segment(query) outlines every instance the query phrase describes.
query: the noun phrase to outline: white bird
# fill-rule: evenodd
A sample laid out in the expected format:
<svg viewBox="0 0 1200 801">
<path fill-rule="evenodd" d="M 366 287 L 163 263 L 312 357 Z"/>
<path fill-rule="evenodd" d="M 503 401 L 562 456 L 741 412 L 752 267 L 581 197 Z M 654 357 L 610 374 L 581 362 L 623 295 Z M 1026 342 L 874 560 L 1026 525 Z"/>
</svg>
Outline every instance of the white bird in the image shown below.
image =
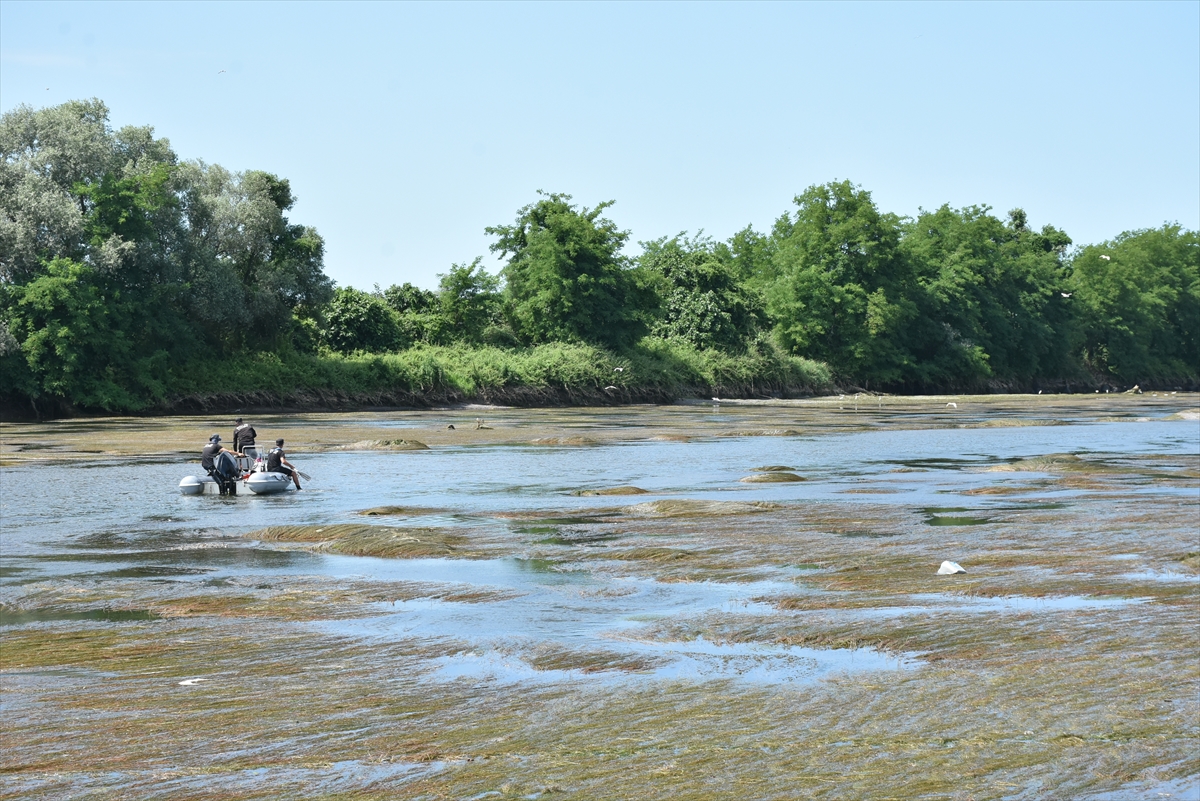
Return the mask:
<svg viewBox="0 0 1200 801">
<path fill-rule="evenodd" d="M 625 368 L 623 367 L 615 367 L 613 372 L 623 372 Z"/>
<path fill-rule="evenodd" d="M 1040 395 L 1041 395 L 1043 391 L 1041 390 L 1039 390 L 1037 394 Z"/>
<path fill-rule="evenodd" d="M 609 385 L 611 386 L 607 386 L 603 389 L 606 391 L 613 391 L 618 390 L 616 386 Z"/>
<path fill-rule="evenodd" d="M 957 404 L 953 402 L 946 403 L 946 407 L 951 408 L 957 408 Z"/>
<path fill-rule="evenodd" d="M 713 397 L 711 400 L 714 402 L 719 403 L 720 401 L 721 400 L 717 397 Z"/>
<path fill-rule="evenodd" d="M 1111 260 L 1109 256 L 1107 255 L 1100 255 L 1100 258 L 1104 260 L 1109 261 Z"/>
<path fill-rule="evenodd" d="M 1064 298 L 1070 298 L 1072 294 L 1072 293 L 1061 292 L 1060 295 Z"/>
<path fill-rule="evenodd" d="M 961 567 L 958 563 L 947 560 L 943 561 L 937 572 L 938 575 L 951 575 L 961 573 L 966 573 L 965 569 Z"/>
<path fill-rule="evenodd" d="M 195 678 L 178 682 L 178 686 L 193 686 L 201 682 L 207 680 L 203 678 Z"/>
</svg>

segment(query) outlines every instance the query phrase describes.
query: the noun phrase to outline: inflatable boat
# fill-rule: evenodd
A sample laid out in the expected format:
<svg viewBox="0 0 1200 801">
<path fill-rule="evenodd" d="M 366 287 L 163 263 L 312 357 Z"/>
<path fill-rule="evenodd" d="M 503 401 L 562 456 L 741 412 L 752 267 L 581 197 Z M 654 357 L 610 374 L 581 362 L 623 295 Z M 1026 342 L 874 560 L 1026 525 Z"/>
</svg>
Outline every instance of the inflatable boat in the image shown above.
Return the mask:
<svg viewBox="0 0 1200 801">
<path fill-rule="evenodd" d="M 217 468 L 216 472 L 224 478 L 220 481 L 209 475 L 184 477 L 178 485 L 182 495 L 235 495 L 240 494 L 271 495 L 294 490 L 294 484 L 291 476 L 267 471 L 265 459 L 259 455 L 256 446 L 246 446 L 243 451 L 244 457 L 234 457 L 227 453 L 220 454 L 215 461 Z"/>
</svg>

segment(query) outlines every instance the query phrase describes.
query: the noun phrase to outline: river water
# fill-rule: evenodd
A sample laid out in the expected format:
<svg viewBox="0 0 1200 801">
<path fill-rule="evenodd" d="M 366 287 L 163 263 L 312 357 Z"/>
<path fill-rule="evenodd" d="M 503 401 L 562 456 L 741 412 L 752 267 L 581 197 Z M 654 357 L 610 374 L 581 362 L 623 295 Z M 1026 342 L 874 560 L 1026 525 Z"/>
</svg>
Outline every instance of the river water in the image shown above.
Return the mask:
<svg viewBox="0 0 1200 801">
<path fill-rule="evenodd" d="M 286 434 L 290 459 L 311 476 L 301 492 L 271 497 L 180 496 L 179 479 L 199 471 L 188 445 L 208 438 L 213 420 L 92 420 L 0 427 L 0 792 L 22 797 L 270 798 L 339 795 L 356 798 L 641 797 L 649 776 L 657 797 L 1019 797 L 1121 798 L 1196 792 L 1195 609 L 1200 586 L 1200 417 L 1195 396 L 1056 398 L 813 400 L 565 410 L 470 409 L 265 417 L 254 420 L 265 441 Z M 114 440 L 149 443 L 136 458 L 89 452 Z M 388 450 L 396 436 L 429 442 L 426 450 Z M 967 574 L 937 576 L 941 560 L 962 562 Z M 788 482 L 746 481 L 788 472 Z"/>
<path fill-rule="evenodd" d="M 294 453 L 293 460 L 314 477 L 302 492 L 272 497 L 189 497 L 178 494 L 177 482 L 194 469 L 174 458 L 91 461 L 4 467 L 3 472 L 3 590 L 7 625 L 36 625 L 56 614 L 27 609 L 31 590 L 56 585 L 102 587 L 105 582 L 140 582 L 146 597 L 190 583 L 210 587 L 251 576 L 267 581 L 286 576 L 482 587 L 514 596 L 487 605 L 408 599 L 360 618 L 320 623 L 328 630 L 366 638 L 455 636 L 479 645 L 439 664 L 442 677 L 479 673 L 514 681 L 558 675 L 512 659 L 501 643 L 526 637 L 568 646 L 602 647 L 649 659 L 647 674 L 671 677 L 726 675 L 765 680 L 807 680 L 835 669 L 900 669 L 913 660 L 874 652 L 641 641 L 637 632 L 646 622 L 736 609 L 740 614 L 769 613 L 773 608 L 756 600 L 794 588 L 794 573 L 761 571 L 749 580 L 682 582 L 580 568 L 547 568 L 516 549 L 496 559 L 392 559 L 337 555 L 259 542 L 244 536 L 268 526 L 362 523 L 361 510 L 388 504 L 407 506 L 402 525 L 486 533 L 501 540 L 521 532 L 519 517 L 552 514 L 567 522 L 628 505 L 667 499 L 833 505 L 852 517 L 855 505 L 889 506 L 950 527 L 984 524 L 1020 509 L 1004 493 L 971 494 L 975 490 L 1039 478 L 1037 471 L 995 471 L 997 466 L 1054 453 L 1119 462 L 1123 459 L 1190 456 L 1200 452 L 1200 423 L 1168 418 L 1169 407 L 1150 420 L 1100 422 L 1060 415 L 1053 425 L 983 428 L 951 427 L 802 430 L 779 436 L 699 436 L 689 441 L 620 440 L 586 445 L 449 445 L 421 451 Z M 650 411 L 554 412 L 572 431 L 645 428 Z M 1020 498 L 1030 508 L 1069 502 L 1089 490 L 1049 486 Z M 737 430 L 739 409 L 677 408 L 676 412 Z M 740 481 L 763 466 L 788 467 L 805 481 L 763 484 Z M 376 416 L 379 427 L 410 428 L 428 425 L 433 413 L 415 412 Z M 633 499 L 579 495 L 580 490 L 632 485 L 646 492 Z M 1195 493 L 1194 486 L 1128 485 L 1127 494 Z M 108 607 L 58 614 L 114 622 L 124 613 Z M 514 412 L 511 425 L 537 427 L 537 412 Z"/>
</svg>

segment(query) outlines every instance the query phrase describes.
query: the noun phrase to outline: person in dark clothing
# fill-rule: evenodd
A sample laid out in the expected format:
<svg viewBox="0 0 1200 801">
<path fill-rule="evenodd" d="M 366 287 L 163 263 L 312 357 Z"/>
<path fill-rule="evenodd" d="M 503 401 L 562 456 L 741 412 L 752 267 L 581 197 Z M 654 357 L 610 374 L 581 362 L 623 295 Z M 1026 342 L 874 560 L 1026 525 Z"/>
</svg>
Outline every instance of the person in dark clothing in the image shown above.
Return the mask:
<svg viewBox="0 0 1200 801">
<path fill-rule="evenodd" d="M 235 422 L 235 427 L 233 437 L 233 443 L 236 451 L 244 452 L 246 447 L 255 445 L 256 433 L 255 429 L 248 423 L 244 423 L 242 418 L 238 417 Z"/>
<path fill-rule="evenodd" d="M 301 489 L 297 472 L 294 467 L 286 458 L 283 448 L 284 443 L 284 439 L 276 439 L 276 446 L 268 453 L 267 462 L 267 471 L 272 472 L 281 473 L 290 476 L 295 484 L 297 490 Z"/>
<path fill-rule="evenodd" d="M 209 442 L 202 450 L 201 466 L 217 482 L 222 495 L 236 493 L 236 480 L 239 473 L 236 462 L 233 457 L 243 455 L 234 451 L 230 451 L 221 445 L 221 437 L 217 434 L 212 434 Z"/>
</svg>

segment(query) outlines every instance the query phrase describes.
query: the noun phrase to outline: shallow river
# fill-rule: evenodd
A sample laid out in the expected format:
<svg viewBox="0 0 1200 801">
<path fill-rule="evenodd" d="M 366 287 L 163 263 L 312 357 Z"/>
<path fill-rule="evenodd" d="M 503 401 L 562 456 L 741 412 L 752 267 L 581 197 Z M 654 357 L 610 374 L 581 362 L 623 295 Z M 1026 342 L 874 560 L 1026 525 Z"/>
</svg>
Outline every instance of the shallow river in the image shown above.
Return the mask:
<svg viewBox="0 0 1200 801">
<path fill-rule="evenodd" d="M 198 472 L 197 448 L 226 418 L 107 419 L 0 425 L 0 797 L 225 799 L 310 798 L 753 798 L 1110 799 L 1200 797 L 1200 670 L 1195 637 L 1200 588 L 1200 424 L 1196 395 L 1149 396 L 823 399 L 572 410 L 477 409 L 256 417 L 261 442 L 286 435 L 291 460 L 312 477 L 301 492 L 272 497 L 180 496 L 179 479 Z M 959 562 L 967 573 L 937 575 L 942 560 Z"/>
<path fill-rule="evenodd" d="M 443 446 L 423 451 L 294 453 L 292 458 L 313 477 L 302 492 L 273 497 L 184 497 L 177 492 L 178 480 L 196 469 L 176 458 L 54 463 L 3 468 L 3 593 L 9 626 L 56 619 L 54 612 L 21 611 L 21 595 L 31 587 L 141 581 L 149 598 L 166 584 L 219 586 L 234 579 L 315 576 L 333 579 L 466 585 L 508 595 L 487 605 L 412 598 L 372 609 L 368 617 L 311 624 L 334 632 L 369 638 L 454 636 L 475 646 L 439 661 L 438 676 L 482 675 L 510 681 L 552 679 L 561 675 L 513 658 L 505 643 L 528 640 L 572 647 L 602 647 L 651 660 L 638 677 L 727 677 L 771 681 L 811 680 L 829 671 L 903 669 L 914 659 L 874 651 L 646 640 L 638 636 L 645 623 L 733 610 L 744 616 L 775 611 L 760 599 L 793 590 L 796 572 L 783 566 L 736 581 L 669 581 L 545 563 L 521 553 L 486 559 L 389 559 L 321 553 L 242 538 L 266 526 L 362 523 L 361 510 L 386 504 L 410 506 L 402 525 L 491 532 L 499 540 L 529 531 L 529 517 L 554 513 L 550 526 L 589 522 L 588 515 L 663 499 L 835 505 L 853 518 L 856 505 L 885 506 L 955 530 L 1069 502 L 1088 490 L 1049 486 L 1023 494 L 1018 505 L 1004 494 L 970 494 L 971 490 L 1039 478 L 1037 471 L 998 472 L 987 469 L 1050 453 L 1105 459 L 1189 456 L 1200 452 L 1200 427 L 1195 420 L 1167 420 L 1168 408 L 1143 421 L 1098 422 L 1064 413 L 1051 425 L 986 428 L 886 428 L 852 432 L 802 429 L 786 436 L 699 436 L 689 441 L 622 441 L 563 447 L 522 444 Z M 648 412 L 636 410 L 555 412 L 554 419 L 574 431 L 646 427 Z M 959 611 L 1103 607 L 1114 600 L 1075 598 L 1023 600 L 1017 597 L 957 603 Z M 676 423 L 691 415 L 709 426 L 738 428 L 741 409 L 687 406 L 665 411 Z M 762 466 L 788 467 L 805 480 L 791 483 L 741 483 Z M 375 416 L 379 427 L 410 428 L 428 424 L 438 413 L 415 412 Z M 631 499 L 579 495 L 580 490 L 634 485 L 647 493 Z M 1195 487 L 1146 484 L 1128 486 L 1128 494 L 1195 494 Z M 137 613 L 108 607 L 66 615 L 112 622 Z M 510 425 L 537 428 L 537 412 L 514 412 Z M 883 614 L 910 614 L 923 608 L 899 607 Z"/>
</svg>

